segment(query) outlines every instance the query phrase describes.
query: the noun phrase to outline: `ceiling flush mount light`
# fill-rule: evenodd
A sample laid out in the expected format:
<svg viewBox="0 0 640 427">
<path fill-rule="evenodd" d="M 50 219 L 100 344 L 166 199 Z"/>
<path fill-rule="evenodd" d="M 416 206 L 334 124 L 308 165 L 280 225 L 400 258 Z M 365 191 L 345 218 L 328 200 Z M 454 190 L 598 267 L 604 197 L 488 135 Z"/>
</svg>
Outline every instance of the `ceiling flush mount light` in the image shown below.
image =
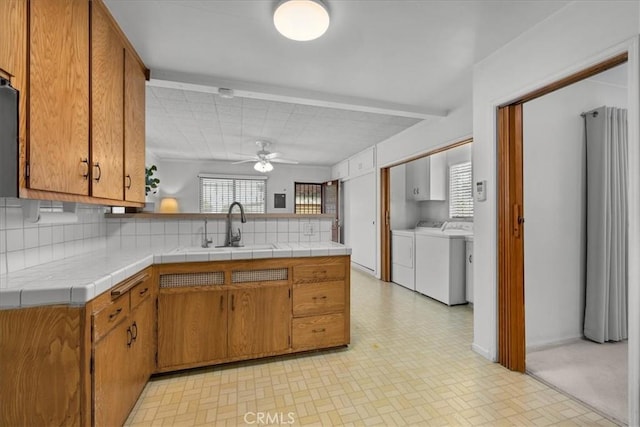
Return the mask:
<svg viewBox="0 0 640 427">
<path fill-rule="evenodd" d="M 257 171 L 263 173 L 269 172 L 273 170 L 273 165 L 268 161 L 263 160 L 255 163 L 254 168 Z"/>
<path fill-rule="evenodd" d="M 323 35 L 329 27 L 330 19 L 328 10 L 325 4 L 320 0 L 282 0 L 278 5 L 274 13 L 273 21 L 276 28 L 281 34 L 290 39 L 298 41 L 308 41 L 313 40 Z"/>
</svg>

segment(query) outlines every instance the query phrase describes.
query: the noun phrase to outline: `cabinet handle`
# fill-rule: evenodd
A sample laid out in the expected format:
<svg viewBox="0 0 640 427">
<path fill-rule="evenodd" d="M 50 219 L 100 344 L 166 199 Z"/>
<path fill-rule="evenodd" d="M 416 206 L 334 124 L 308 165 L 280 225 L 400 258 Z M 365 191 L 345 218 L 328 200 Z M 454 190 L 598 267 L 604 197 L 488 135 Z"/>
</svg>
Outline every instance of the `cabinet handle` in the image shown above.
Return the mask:
<svg viewBox="0 0 640 427">
<path fill-rule="evenodd" d="M 132 339 L 134 342 L 137 338 L 137 333 L 138 331 L 137 324 L 134 320 L 134 322 L 131 327 L 132 335 Z"/>
<path fill-rule="evenodd" d="M 312 332 L 315 333 L 321 333 L 326 331 L 326 329 L 324 328 L 320 328 L 322 329 L 313 329 Z"/>
<path fill-rule="evenodd" d="M 225 296 L 221 295 L 220 300 L 220 311 L 223 311 L 224 309 L 224 297 Z"/>
<path fill-rule="evenodd" d="M 85 159 L 81 159 L 81 164 L 82 162 L 85 166 L 85 173 L 82 174 L 82 177 L 86 180 L 88 179 L 89 175 L 89 163 L 87 158 L 83 158 Z"/>
<path fill-rule="evenodd" d="M 132 334 L 130 326 L 127 330 L 127 346 L 130 347 L 131 347 L 132 341 Z"/>
<path fill-rule="evenodd" d="M 93 179 L 98 183 L 101 177 L 101 168 L 98 161 L 94 164 L 94 168 L 97 168 L 97 173 L 98 171 L 97 177 L 96 177 Z"/>
<path fill-rule="evenodd" d="M 235 309 L 235 296 L 236 295 L 232 294 L 231 303 L 231 308 L 233 312 Z"/>
<path fill-rule="evenodd" d="M 130 175 L 128 173 L 125 178 L 129 179 L 128 180 L 128 184 L 125 186 L 127 189 L 131 189 L 132 184 L 132 180 Z"/>
<path fill-rule="evenodd" d="M 114 311 L 114 312 L 109 315 L 109 319 L 110 321 L 112 320 L 119 315 L 122 310 L 122 308 L 118 308 L 118 309 Z"/>
<path fill-rule="evenodd" d="M 320 299 L 324 299 L 323 300 L 327 299 L 327 296 L 321 296 L 319 297 L 315 296 L 311 298 L 314 300 Z"/>
<path fill-rule="evenodd" d="M 139 292 L 139 296 L 142 297 L 147 292 L 149 288 L 148 287 L 143 290 Z"/>
<path fill-rule="evenodd" d="M 124 283 L 117 288 L 111 291 L 111 295 L 112 299 L 114 299 L 124 294 L 136 286 L 143 282 L 149 278 L 149 273 L 146 273 L 140 277 L 141 276 L 136 276 L 132 279 Z"/>
<path fill-rule="evenodd" d="M 471 262 L 472 264 L 472 254 L 470 254 L 468 258 L 470 264 Z"/>
</svg>

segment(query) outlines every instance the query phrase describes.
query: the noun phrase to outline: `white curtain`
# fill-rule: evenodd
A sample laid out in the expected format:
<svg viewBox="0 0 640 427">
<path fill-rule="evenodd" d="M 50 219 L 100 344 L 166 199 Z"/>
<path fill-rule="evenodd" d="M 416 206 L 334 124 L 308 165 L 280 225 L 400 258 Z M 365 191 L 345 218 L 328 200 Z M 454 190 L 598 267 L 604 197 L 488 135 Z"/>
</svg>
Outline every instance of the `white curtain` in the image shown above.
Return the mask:
<svg viewBox="0 0 640 427">
<path fill-rule="evenodd" d="M 591 340 L 602 343 L 606 341 L 619 341 L 627 338 L 628 251 L 627 152 L 628 138 L 627 113 L 625 109 L 601 107 L 586 114 L 587 190 L 587 260 L 584 335 Z"/>
</svg>

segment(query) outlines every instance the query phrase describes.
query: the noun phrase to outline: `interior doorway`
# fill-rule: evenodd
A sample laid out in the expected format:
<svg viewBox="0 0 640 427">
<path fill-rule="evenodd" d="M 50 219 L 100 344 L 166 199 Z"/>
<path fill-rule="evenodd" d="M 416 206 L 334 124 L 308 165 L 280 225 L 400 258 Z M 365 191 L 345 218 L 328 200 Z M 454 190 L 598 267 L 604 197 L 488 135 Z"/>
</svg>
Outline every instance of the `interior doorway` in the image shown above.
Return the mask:
<svg viewBox="0 0 640 427">
<path fill-rule="evenodd" d="M 391 168 L 411 162 L 415 160 L 423 158 L 469 144 L 473 142 L 473 138 L 467 138 L 410 158 L 389 165 L 380 169 L 380 210 L 381 214 L 380 229 L 380 272 L 381 280 L 387 282 L 391 282 L 391 254 L 392 256 L 391 244 Z"/>
<path fill-rule="evenodd" d="M 498 108 L 497 140 L 498 216 L 498 244 L 497 249 L 498 271 L 498 362 L 511 370 L 525 372 L 526 343 L 525 339 L 524 286 L 524 225 L 525 219 L 523 215 L 524 198 L 523 177 L 523 107 L 525 103 L 625 63 L 629 55 L 625 52 L 544 87 L 540 88 Z"/>
</svg>

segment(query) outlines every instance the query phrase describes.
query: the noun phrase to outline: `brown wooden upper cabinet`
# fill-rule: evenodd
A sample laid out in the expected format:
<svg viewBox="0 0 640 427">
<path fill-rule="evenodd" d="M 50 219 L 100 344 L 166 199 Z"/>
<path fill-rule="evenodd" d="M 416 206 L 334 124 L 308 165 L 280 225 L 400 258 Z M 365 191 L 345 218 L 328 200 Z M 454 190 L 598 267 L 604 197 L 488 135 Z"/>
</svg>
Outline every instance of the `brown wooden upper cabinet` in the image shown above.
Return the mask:
<svg viewBox="0 0 640 427">
<path fill-rule="evenodd" d="M 58 1 L 34 0 L 29 2 L 29 69 L 28 168 L 26 172 L 29 189 L 80 195 L 89 195 L 89 158 L 89 3 L 85 0 L 62 0 Z"/>
<path fill-rule="evenodd" d="M 4 0 L 0 2 L 0 76 L 9 77 L 14 76 L 21 71 L 21 67 L 19 63 L 20 52 L 26 52 L 26 31 L 20 31 L 21 24 L 26 21 L 26 3 L 22 0 Z"/>
<path fill-rule="evenodd" d="M 92 118 L 91 122 L 92 138 L 92 196 L 110 199 L 124 199 L 123 173 L 124 165 L 123 159 L 124 147 L 124 46 L 104 5 L 99 2 L 93 2 L 91 10 L 92 17 L 91 24 L 91 98 Z"/>
<path fill-rule="evenodd" d="M 125 65 L 124 96 L 124 178 L 125 200 L 144 203 L 145 199 L 145 91 L 146 71 L 128 49 L 126 49 L 124 61 Z"/>
<path fill-rule="evenodd" d="M 112 205 L 139 206 L 144 202 L 144 141 L 145 137 L 144 114 L 144 86 L 148 71 L 101 0 L 0 0 L 0 68 L 13 75 L 12 81 L 21 94 L 20 117 L 20 197 L 69 201 Z"/>
</svg>

